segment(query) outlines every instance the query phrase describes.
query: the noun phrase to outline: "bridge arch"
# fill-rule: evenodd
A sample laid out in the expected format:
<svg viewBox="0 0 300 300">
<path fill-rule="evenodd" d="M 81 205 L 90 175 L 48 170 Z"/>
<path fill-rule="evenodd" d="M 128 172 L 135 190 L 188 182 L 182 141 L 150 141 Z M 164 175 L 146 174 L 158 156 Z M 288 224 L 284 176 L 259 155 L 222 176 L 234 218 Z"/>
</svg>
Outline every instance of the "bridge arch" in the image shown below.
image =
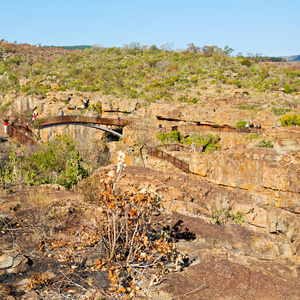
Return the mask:
<svg viewBox="0 0 300 300">
<path fill-rule="evenodd" d="M 39 129 L 43 129 L 53 127 L 67 125 L 79 125 L 93 128 L 102 130 L 112 134 L 119 137 L 122 137 L 122 134 L 121 134 L 116 131 L 103 127 L 91 124 L 82 123 L 64 122 L 63 123 L 49 124 L 39 126 Z"/>
</svg>

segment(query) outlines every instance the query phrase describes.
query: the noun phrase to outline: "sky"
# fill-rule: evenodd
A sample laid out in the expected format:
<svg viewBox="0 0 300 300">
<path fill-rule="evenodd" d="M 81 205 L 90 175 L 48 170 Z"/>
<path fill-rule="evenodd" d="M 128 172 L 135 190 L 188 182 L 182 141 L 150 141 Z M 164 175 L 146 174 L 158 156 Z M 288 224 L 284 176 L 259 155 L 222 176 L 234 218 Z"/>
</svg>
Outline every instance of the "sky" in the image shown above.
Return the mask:
<svg viewBox="0 0 300 300">
<path fill-rule="evenodd" d="M 106 47 L 122 47 L 134 42 L 149 46 L 155 45 L 159 47 L 168 43 L 173 46 L 173 50 L 186 49 L 189 43 L 193 43 L 198 47 L 215 45 L 221 48 L 228 46 L 235 50 L 233 54 L 241 52 L 245 55 L 252 53 L 269 56 L 281 56 L 300 55 L 300 40 L 298 35 L 300 31 L 300 0 L 294 0 L 179 0 L 123 0 L 46 0 L 0 0 L 0 38 L 10 42 L 60 46 L 83 45 L 100 45 Z"/>
</svg>

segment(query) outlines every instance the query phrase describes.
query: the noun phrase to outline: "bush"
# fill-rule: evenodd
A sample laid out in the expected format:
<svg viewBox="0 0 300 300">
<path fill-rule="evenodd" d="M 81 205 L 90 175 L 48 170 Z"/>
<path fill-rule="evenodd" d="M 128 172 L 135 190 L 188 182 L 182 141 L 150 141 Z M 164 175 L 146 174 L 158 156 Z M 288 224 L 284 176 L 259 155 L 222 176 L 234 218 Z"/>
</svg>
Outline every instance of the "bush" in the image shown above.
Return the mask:
<svg viewBox="0 0 300 300">
<path fill-rule="evenodd" d="M 59 137 L 41 146 L 36 152 L 25 157 L 23 148 L 18 148 L 13 151 L 10 156 L 10 164 L 6 170 L 5 169 L 6 174 L 1 174 L 1 180 L 9 181 L 15 183 L 26 183 L 29 185 L 37 185 L 45 183 L 57 183 L 66 187 L 69 188 L 80 180 L 88 175 L 88 173 L 81 165 L 82 158 L 80 157 L 73 140 L 67 137 Z"/>
<path fill-rule="evenodd" d="M 267 148 L 273 148 L 273 146 L 270 140 L 268 141 L 267 141 L 263 139 L 258 146 L 258 147 Z"/>
<path fill-rule="evenodd" d="M 163 144 L 167 144 L 165 143 L 172 141 L 176 142 L 180 142 L 181 140 L 180 132 L 178 131 L 170 131 L 172 132 L 164 133 L 160 133 L 156 134 L 156 138 L 157 137 L 161 140 Z"/>
<path fill-rule="evenodd" d="M 217 225 L 223 224 L 228 222 L 231 221 L 235 222 L 240 224 L 245 222 L 243 214 L 242 214 L 239 212 L 238 211 L 236 215 L 233 213 L 229 213 L 231 212 L 225 209 L 221 209 L 223 210 L 216 210 L 211 213 L 211 218 L 213 219 L 213 223 Z"/>
<path fill-rule="evenodd" d="M 250 141 L 254 139 L 256 139 L 260 137 L 260 134 L 248 134 L 250 135 L 246 135 L 245 139 L 246 141 Z"/>
<path fill-rule="evenodd" d="M 104 295 L 109 295 L 109 299 L 129 299 L 143 297 L 148 298 L 151 287 L 160 283 L 160 276 L 167 271 L 179 271 L 183 266 L 182 256 L 176 248 L 170 236 L 172 232 L 161 214 L 161 205 L 159 196 L 150 188 L 141 190 L 137 193 L 133 191 L 114 191 L 115 182 L 102 178 L 94 179 L 96 190 L 90 189 L 92 194 L 97 193 L 97 197 L 92 196 L 89 200 L 85 189 L 85 199 L 97 205 L 91 218 L 70 234 L 75 242 L 47 240 L 43 247 L 43 251 L 48 251 L 53 258 L 65 262 L 64 269 L 69 279 L 76 283 L 77 287 L 85 287 L 84 282 L 93 273 L 101 274 L 102 278 L 107 278 L 108 283 L 95 282 L 95 288 Z M 68 282 L 57 277 L 56 281 L 62 280 L 57 286 L 63 291 Z M 89 259 L 94 262 L 86 267 L 85 262 Z M 170 262 L 174 265 L 173 269 L 167 267 Z M 95 259 L 90 259 L 94 252 Z M 143 281 L 143 289 L 139 286 Z M 86 289 L 82 288 L 82 292 L 86 293 Z M 116 172 L 116 178 L 121 174 Z M 57 250 L 52 246 L 57 244 Z"/>
<path fill-rule="evenodd" d="M 294 114 L 288 114 L 284 116 L 280 119 L 281 125 L 282 126 L 300 126 L 300 115 Z"/>
<path fill-rule="evenodd" d="M 252 63 L 248 58 L 246 58 L 242 60 L 241 63 L 241 64 L 246 66 L 249 67 L 253 64 Z"/>
<path fill-rule="evenodd" d="M 284 87 L 284 93 L 288 94 L 291 93 L 291 86 L 289 84 L 285 84 Z"/>
<path fill-rule="evenodd" d="M 196 134 L 193 135 L 193 136 L 185 138 L 184 143 L 190 146 L 194 141 L 196 147 L 197 146 L 203 146 L 202 152 L 203 150 L 203 152 L 207 150 L 219 150 L 221 149 L 221 145 L 219 143 L 220 138 L 219 135 L 207 134 L 200 135 Z"/>
<path fill-rule="evenodd" d="M 274 115 L 280 116 L 278 115 L 284 115 L 286 113 L 291 111 L 291 109 L 287 109 L 281 108 L 273 107 L 272 106 L 271 111 Z"/>
<path fill-rule="evenodd" d="M 247 122 L 245 121 L 238 121 L 236 125 L 236 127 L 246 127 Z"/>
</svg>

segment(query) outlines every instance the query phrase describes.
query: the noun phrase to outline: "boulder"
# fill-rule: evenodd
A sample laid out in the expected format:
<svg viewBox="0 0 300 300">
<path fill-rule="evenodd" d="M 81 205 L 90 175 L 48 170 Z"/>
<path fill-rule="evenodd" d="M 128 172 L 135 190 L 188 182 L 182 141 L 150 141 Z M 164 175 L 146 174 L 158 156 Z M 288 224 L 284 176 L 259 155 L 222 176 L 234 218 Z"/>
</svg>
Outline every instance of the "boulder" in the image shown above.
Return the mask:
<svg viewBox="0 0 300 300">
<path fill-rule="evenodd" d="M 26 271 L 27 270 L 29 266 L 29 262 L 28 260 L 25 256 L 21 254 L 19 250 L 15 249 L 11 250 L 0 256 L 0 275 L 6 274 L 15 274 Z"/>
</svg>

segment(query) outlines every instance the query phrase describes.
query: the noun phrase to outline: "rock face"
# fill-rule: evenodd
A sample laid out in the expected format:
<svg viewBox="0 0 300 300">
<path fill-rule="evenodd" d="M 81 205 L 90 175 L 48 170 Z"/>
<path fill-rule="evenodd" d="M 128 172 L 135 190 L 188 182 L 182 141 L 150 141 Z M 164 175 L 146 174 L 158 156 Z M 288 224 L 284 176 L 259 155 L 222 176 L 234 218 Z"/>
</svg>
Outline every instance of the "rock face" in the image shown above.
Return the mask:
<svg viewBox="0 0 300 300">
<path fill-rule="evenodd" d="M 14 115 L 17 113 L 23 113 L 27 111 L 27 112 L 31 113 L 36 107 L 39 101 L 39 98 L 34 96 L 25 96 L 23 97 L 19 97 L 16 99 L 15 99 L 12 107 L 9 114 L 13 116 Z"/>
<path fill-rule="evenodd" d="M 292 208 L 299 211 L 300 207 L 299 196 L 300 198 L 298 180 L 300 177 L 300 165 L 290 156 L 283 156 L 279 154 L 274 150 L 267 150 L 267 149 L 239 147 L 238 146 L 231 150 L 219 152 L 215 152 L 213 155 L 198 157 L 192 162 L 191 167 L 192 172 L 198 174 L 207 180 L 223 186 L 242 189 L 263 196 L 258 198 L 261 202 L 279 207 Z"/>
</svg>

